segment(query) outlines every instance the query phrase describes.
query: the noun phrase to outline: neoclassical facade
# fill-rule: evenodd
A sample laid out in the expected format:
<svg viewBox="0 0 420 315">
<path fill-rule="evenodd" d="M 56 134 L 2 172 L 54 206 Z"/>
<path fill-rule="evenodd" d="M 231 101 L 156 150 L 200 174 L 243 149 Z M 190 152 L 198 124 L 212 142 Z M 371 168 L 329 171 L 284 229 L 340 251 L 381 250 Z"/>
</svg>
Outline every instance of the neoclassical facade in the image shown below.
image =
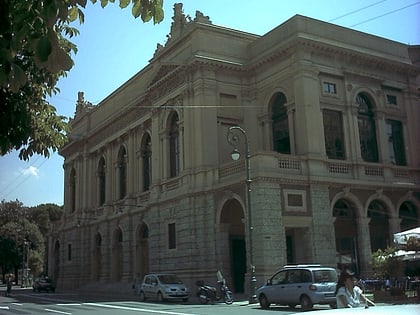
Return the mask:
<svg viewBox="0 0 420 315">
<path fill-rule="evenodd" d="M 149 64 L 99 104 L 92 105 L 79 95 L 68 144 L 62 148 L 65 176 L 65 215 L 60 225 L 55 227 L 50 240 L 49 270 L 60 286 L 69 288 L 94 283 L 130 283 L 134 276 L 152 272 L 168 272 L 178 274 L 192 288 L 197 279 L 214 280 L 216 270 L 222 270 L 234 292 L 248 292 L 251 261 L 254 265 L 258 287 L 278 268 L 288 263 L 318 263 L 335 267 L 348 264 L 362 276 L 371 275 L 370 254 L 391 245 L 393 233 L 420 225 L 420 112 L 419 89 L 420 85 L 419 48 L 297 15 L 262 36 L 247 33 L 215 25 L 199 11 L 193 20 L 186 18 L 179 3 L 175 8 L 172 26 L 166 44 L 158 46 Z M 231 159 L 232 146 L 226 137 L 231 126 L 240 126 L 247 133 L 234 135 L 241 157 L 236 162 Z M 249 146 L 250 208 L 247 199 L 246 139 Z"/>
</svg>

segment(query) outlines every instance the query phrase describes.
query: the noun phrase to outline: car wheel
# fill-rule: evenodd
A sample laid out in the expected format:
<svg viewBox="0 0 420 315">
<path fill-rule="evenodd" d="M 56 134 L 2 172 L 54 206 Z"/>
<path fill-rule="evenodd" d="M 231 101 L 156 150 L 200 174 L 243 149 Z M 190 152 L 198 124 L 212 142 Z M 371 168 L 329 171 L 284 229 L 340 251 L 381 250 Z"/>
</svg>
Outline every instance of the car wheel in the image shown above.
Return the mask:
<svg viewBox="0 0 420 315">
<path fill-rule="evenodd" d="M 141 291 L 140 294 L 140 301 L 143 302 L 147 299 L 146 298 L 145 295 L 143 291 Z"/>
<path fill-rule="evenodd" d="M 313 304 L 311 300 L 308 296 L 304 295 L 301 298 L 300 302 L 302 309 L 306 311 L 311 310 L 312 310 L 313 306 Z"/>
<path fill-rule="evenodd" d="M 259 301 L 261 308 L 266 309 L 268 309 L 270 306 L 270 304 L 267 298 L 264 294 L 261 294 L 259 297 Z"/>
<path fill-rule="evenodd" d="M 164 300 L 163 296 L 161 292 L 158 292 L 157 297 L 158 302 L 163 302 Z"/>
</svg>

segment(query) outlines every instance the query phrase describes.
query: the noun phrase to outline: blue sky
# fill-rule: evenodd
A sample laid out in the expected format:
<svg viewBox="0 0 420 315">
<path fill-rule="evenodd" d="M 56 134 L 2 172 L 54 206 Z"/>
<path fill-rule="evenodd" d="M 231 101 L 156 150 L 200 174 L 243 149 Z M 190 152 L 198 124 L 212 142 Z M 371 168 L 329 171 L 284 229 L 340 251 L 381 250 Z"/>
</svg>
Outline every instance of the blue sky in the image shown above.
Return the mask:
<svg viewBox="0 0 420 315">
<path fill-rule="evenodd" d="M 260 35 L 264 34 L 296 14 L 303 15 L 407 44 L 420 45 L 420 1 L 412 0 L 355 0 L 351 1 L 335 0 L 268 0 L 262 1 L 240 0 L 196 0 L 172 1 L 164 0 L 165 20 L 156 26 L 151 23 L 145 24 L 131 16 L 131 9 L 121 10 L 117 4 L 111 4 L 103 10 L 98 3 L 93 5 L 89 2 L 85 11 L 85 21 L 84 25 L 74 24 L 81 32 L 73 41 L 78 45 L 78 52 L 74 57 L 75 65 L 67 76 L 59 82 L 60 94 L 51 99 L 51 103 L 55 105 L 59 114 L 69 117 L 73 117 L 78 91 L 84 91 L 86 101 L 97 104 L 144 67 L 152 57 L 158 43 L 164 44 L 172 21 L 174 3 L 182 2 L 184 13 L 194 18 L 196 9 L 207 15 L 214 24 Z M 20 161 L 16 151 L 0 158 L 0 200 L 18 200 L 27 206 L 34 206 L 43 203 L 63 204 L 64 179 L 63 172 L 63 159 L 56 152 L 48 159 L 34 155 L 28 162 Z"/>
</svg>

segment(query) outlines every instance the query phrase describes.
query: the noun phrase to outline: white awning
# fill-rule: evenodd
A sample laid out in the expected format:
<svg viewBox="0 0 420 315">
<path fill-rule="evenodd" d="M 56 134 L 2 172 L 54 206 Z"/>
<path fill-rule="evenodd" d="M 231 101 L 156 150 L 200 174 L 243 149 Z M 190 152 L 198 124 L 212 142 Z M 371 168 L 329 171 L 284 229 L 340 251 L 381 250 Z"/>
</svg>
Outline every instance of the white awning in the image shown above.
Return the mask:
<svg viewBox="0 0 420 315">
<path fill-rule="evenodd" d="M 420 239 L 420 227 L 419 227 L 412 229 L 394 234 L 394 242 L 399 245 L 406 245 L 408 240 L 410 237 L 414 237 L 418 239 Z"/>
<path fill-rule="evenodd" d="M 408 261 L 416 260 L 420 259 L 420 252 L 413 251 L 397 250 L 399 251 L 395 252 L 395 256 L 399 257 L 401 260 Z"/>
</svg>

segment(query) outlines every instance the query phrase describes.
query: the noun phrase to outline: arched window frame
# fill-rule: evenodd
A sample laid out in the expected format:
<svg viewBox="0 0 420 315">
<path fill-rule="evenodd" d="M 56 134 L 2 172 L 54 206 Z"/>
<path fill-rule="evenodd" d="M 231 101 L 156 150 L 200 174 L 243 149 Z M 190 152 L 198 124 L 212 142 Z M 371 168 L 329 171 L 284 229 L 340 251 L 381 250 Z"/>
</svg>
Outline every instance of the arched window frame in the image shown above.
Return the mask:
<svg viewBox="0 0 420 315">
<path fill-rule="evenodd" d="M 143 175 L 142 173 L 143 185 L 143 191 L 148 191 L 150 188 L 152 180 L 152 156 L 151 139 L 150 135 L 147 133 L 143 136 L 141 146 L 142 165 L 142 169 Z"/>
<path fill-rule="evenodd" d="M 97 176 L 98 180 L 98 206 L 102 207 L 105 204 L 106 200 L 106 164 L 105 159 L 106 158 L 102 157 L 99 159 L 98 166 Z"/>
<path fill-rule="evenodd" d="M 168 134 L 169 142 L 169 177 L 175 177 L 179 175 L 180 171 L 180 143 L 179 120 L 178 113 L 174 112 L 170 115 L 169 122 Z"/>
<path fill-rule="evenodd" d="M 361 156 L 364 161 L 369 162 L 379 162 L 379 158 L 377 140 L 375 119 L 373 109 L 372 101 L 367 95 L 363 93 L 359 93 L 356 98 L 356 102 L 359 106 L 358 111 L 358 122 L 359 132 L 360 146 Z"/>
<path fill-rule="evenodd" d="M 121 146 L 118 153 L 118 165 L 117 163 L 118 171 L 119 194 L 119 199 L 122 199 L 126 197 L 127 193 L 127 156 L 126 152 L 127 152 L 124 146 Z"/>
</svg>

